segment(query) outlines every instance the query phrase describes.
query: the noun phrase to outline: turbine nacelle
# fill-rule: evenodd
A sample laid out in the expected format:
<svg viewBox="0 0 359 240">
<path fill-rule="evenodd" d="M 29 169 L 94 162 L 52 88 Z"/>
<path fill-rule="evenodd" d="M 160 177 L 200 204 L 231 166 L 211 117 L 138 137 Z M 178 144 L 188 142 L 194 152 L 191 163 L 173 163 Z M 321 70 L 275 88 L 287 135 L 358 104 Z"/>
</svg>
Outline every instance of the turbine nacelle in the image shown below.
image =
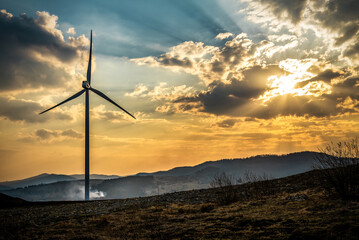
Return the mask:
<svg viewBox="0 0 359 240">
<path fill-rule="evenodd" d="M 82 83 L 82 87 L 85 89 L 90 89 L 91 87 L 89 83 L 87 82 L 89 81 L 83 81 Z"/>
</svg>

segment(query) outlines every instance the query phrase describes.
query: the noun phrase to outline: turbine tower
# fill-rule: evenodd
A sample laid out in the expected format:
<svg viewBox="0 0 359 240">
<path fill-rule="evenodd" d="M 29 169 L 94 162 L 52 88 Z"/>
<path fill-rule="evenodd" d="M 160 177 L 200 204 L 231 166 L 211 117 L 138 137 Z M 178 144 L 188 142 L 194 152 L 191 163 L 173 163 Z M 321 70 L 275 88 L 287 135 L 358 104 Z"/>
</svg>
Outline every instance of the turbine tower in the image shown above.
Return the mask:
<svg viewBox="0 0 359 240">
<path fill-rule="evenodd" d="M 136 119 L 135 117 L 108 97 L 102 92 L 91 87 L 91 73 L 92 51 L 92 29 L 91 31 L 90 44 L 89 59 L 87 71 L 87 81 L 83 81 L 82 84 L 83 89 L 67 99 L 56 105 L 38 114 L 42 114 L 59 106 L 69 101 L 78 97 L 84 93 L 86 93 L 85 110 L 85 200 L 89 200 L 89 176 L 90 178 L 89 171 L 89 91 L 91 91 L 113 104 L 122 110 L 133 118 Z"/>
</svg>

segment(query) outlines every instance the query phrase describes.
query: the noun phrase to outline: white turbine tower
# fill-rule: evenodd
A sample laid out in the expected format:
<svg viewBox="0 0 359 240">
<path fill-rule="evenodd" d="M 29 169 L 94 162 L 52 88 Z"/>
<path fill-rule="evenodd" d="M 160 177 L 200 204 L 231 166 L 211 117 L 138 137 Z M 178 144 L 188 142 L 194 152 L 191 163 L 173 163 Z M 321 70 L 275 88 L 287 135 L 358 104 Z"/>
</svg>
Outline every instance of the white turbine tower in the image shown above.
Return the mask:
<svg viewBox="0 0 359 240">
<path fill-rule="evenodd" d="M 78 97 L 84 93 L 86 93 L 85 114 L 85 200 L 89 200 L 89 176 L 90 178 L 89 171 L 89 91 L 91 91 L 108 101 L 116 106 L 135 119 L 135 117 L 108 97 L 100 91 L 95 89 L 91 87 L 91 73 L 92 51 L 92 31 L 91 29 L 90 46 L 89 59 L 87 73 L 87 81 L 83 81 L 82 84 L 83 89 L 67 99 L 56 105 L 38 114 L 42 114 L 63 104 L 69 101 Z"/>
</svg>

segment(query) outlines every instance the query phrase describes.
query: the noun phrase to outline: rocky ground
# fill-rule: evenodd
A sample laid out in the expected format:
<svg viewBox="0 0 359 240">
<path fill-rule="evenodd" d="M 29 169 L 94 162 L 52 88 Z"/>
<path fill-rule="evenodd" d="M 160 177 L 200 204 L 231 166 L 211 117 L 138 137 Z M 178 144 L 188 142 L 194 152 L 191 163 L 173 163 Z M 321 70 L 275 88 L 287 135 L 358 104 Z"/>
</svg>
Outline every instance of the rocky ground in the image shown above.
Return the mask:
<svg viewBox="0 0 359 240">
<path fill-rule="evenodd" d="M 0 209 L 0 239 L 358 239 L 359 225 L 359 202 L 341 201 L 337 196 L 325 191 L 320 186 L 317 172 L 309 172 L 289 177 L 268 181 L 238 185 L 231 188 L 198 190 L 174 193 L 151 197 L 114 200 L 91 201 L 85 202 L 56 202 L 34 203 L 18 202 L 16 206 L 11 207 L 7 206 Z M 221 199 L 228 193 L 235 194 L 235 198 L 232 203 L 225 204 Z"/>
</svg>

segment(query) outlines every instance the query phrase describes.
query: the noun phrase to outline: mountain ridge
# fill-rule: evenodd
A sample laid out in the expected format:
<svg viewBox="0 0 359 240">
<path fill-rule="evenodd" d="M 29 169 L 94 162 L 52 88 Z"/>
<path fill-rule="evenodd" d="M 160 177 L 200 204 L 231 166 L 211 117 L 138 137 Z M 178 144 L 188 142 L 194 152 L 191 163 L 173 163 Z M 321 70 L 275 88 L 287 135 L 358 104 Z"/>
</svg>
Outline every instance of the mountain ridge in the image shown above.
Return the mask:
<svg viewBox="0 0 359 240">
<path fill-rule="evenodd" d="M 294 175 L 312 170 L 315 159 L 316 152 L 307 151 L 280 155 L 261 155 L 252 157 L 236 159 L 224 159 L 216 161 L 209 161 L 190 167 L 189 166 L 173 168 L 167 171 L 161 171 L 150 173 L 141 173 L 129 176 L 110 179 L 91 179 L 91 189 L 92 199 L 120 199 L 132 197 L 144 197 L 167 193 L 198 189 L 204 189 L 209 187 L 213 177 L 224 172 L 232 176 L 234 180 L 243 177 L 246 172 L 250 172 L 258 176 L 259 175 L 265 174 L 274 178 L 279 178 Z M 14 189 L 0 189 L 0 192 L 16 197 L 22 198 L 28 201 L 36 201 L 83 200 L 83 179 L 74 179 L 72 180 L 61 181 Z"/>
<path fill-rule="evenodd" d="M 3 190 L 21 188 L 42 184 L 47 184 L 64 181 L 72 181 L 79 180 L 84 178 L 84 174 L 73 174 L 69 175 L 63 174 L 45 173 L 42 173 L 38 175 L 37 175 L 27 178 L 17 180 L 0 182 L 0 191 Z M 121 177 L 117 175 L 91 174 L 91 178 L 94 179 L 109 179 Z"/>
</svg>

